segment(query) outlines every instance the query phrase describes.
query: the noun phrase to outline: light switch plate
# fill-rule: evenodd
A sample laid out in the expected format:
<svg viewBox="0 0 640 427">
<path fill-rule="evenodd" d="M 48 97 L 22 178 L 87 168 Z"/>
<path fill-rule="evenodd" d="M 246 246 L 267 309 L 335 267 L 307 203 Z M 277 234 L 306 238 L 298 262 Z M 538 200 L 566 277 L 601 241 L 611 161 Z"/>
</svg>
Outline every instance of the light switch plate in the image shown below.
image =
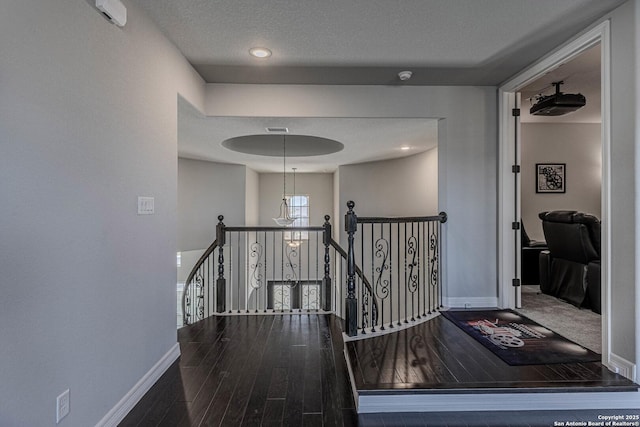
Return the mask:
<svg viewBox="0 0 640 427">
<path fill-rule="evenodd" d="M 70 393 L 68 388 L 61 394 L 57 397 L 56 402 L 56 423 L 60 423 L 63 418 L 69 414 L 70 410 Z"/>
<path fill-rule="evenodd" d="M 154 197 L 138 196 L 138 215 L 150 215 L 154 214 Z"/>
</svg>

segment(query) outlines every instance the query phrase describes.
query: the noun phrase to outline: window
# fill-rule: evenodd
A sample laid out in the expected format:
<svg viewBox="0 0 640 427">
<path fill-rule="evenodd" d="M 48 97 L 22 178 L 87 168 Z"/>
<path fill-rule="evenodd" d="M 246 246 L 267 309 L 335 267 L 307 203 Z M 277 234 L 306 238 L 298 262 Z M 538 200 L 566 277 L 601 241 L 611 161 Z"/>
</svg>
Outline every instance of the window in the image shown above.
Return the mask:
<svg viewBox="0 0 640 427">
<path fill-rule="evenodd" d="M 309 227 L 309 195 L 290 195 L 286 197 L 289 208 L 289 215 L 296 219 L 292 225 L 292 227 Z M 298 231 L 296 232 L 289 232 L 285 233 L 285 239 L 290 240 L 299 241 L 308 240 L 308 232 L 304 231 Z"/>
</svg>

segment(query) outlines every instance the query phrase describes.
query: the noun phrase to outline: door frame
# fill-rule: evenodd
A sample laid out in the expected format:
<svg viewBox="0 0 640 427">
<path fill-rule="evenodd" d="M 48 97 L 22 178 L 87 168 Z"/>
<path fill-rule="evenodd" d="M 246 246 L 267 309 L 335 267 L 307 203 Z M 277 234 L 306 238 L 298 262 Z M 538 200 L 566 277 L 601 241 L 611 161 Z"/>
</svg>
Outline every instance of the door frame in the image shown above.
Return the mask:
<svg viewBox="0 0 640 427">
<path fill-rule="evenodd" d="M 512 110 L 516 104 L 518 90 L 553 69 L 572 59 L 587 49 L 597 44 L 601 44 L 601 110 L 602 170 L 601 219 L 602 223 L 601 252 L 601 285 L 602 347 L 602 362 L 612 369 L 610 345 L 611 330 L 610 319 L 611 237 L 611 189 L 610 122 L 611 90 L 610 21 L 606 20 L 583 33 L 501 85 L 498 92 L 499 123 L 498 196 L 498 255 L 499 303 L 501 307 L 514 308 L 519 304 L 512 280 L 517 277 L 516 264 L 513 253 L 514 249 L 514 241 L 512 223 L 520 220 L 520 207 L 519 203 L 514 217 L 515 192 L 512 168 L 514 156 L 516 123 L 513 119 Z"/>
</svg>

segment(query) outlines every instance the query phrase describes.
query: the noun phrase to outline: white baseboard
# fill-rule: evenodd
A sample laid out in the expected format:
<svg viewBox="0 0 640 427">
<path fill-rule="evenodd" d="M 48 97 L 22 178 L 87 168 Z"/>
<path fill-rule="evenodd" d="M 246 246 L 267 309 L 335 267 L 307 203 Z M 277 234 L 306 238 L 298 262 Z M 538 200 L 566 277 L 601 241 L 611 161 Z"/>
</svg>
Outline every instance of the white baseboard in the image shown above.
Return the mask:
<svg viewBox="0 0 640 427">
<path fill-rule="evenodd" d="M 608 367 L 614 372 L 618 373 L 632 381 L 637 382 L 636 373 L 636 365 L 633 363 L 613 353 L 610 353 L 609 359 L 607 362 Z"/>
<path fill-rule="evenodd" d="M 403 412 L 456 412 L 475 411 L 562 410 L 603 409 L 627 409 L 640 407 L 640 392 L 576 392 L 572 393 L 502 393 L 436 394 L 401 394 L 359 395 L 358 413 Z"/>
<path fill-rule="evenodd" d="M 498 297 L 444 297 L 443 302 L 444 306 L 451 308 L 479 308 L 498 307 Z"/>
<path fill-rule="evenodd" d="M 375 332 L 372 332 L 372 328 L 365 328 L 365 333 L 363 334 L 361 330 L 358 331 L 358 335 L 351 337 L 343 332 L 343 342 L 353 341 L 371 338 L 398 332 L 424 323 L 440 315 L 440 311 L 435 311 L 424 316 L 420 316 L 420 319 L 408 320 L 402 319 L 397 323 L 401 324 L 399 326 L 394 320 L 394 327 L 390 328 L 387 324 L 385 330 L 381 330 L 379 325 Z M 445 308 L 441 309 L 445 311 Z"/>
<path fill-rule="evenodd" d="M 96 425 L 96 427 L 116 427 L 135 406 L 139 401 L 180 355 L 180 348 L 178 342 L 133 386 L 133 387 Z"/>
</svg>

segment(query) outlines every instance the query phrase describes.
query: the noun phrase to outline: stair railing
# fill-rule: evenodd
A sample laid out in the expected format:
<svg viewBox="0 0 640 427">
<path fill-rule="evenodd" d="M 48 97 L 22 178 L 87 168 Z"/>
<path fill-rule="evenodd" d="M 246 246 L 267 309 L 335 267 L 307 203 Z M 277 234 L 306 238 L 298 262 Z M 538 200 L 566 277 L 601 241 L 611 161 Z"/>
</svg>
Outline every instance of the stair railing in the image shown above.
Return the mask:
<svg viewBox="0 0 640 427">
<path fill-rule="evenodd" d="M 297 313 L 316 311 L 342 313 L 343 275 L 347 268 L 347 253 L 332 237 L 330 218 L 327 214 L 321 227 L 267 227 L 225 226 L 223 216 L 219 216 L 216 228 L 216 239 L 200 258 L 190 273 L 185 283 L 183 298 L 183 323 L 187 325 L 215 314 Z M 359 281 L 373 293 L 371 285 L 357 265 L 355 271 Z M 369 304 L 374 308 L 376 303 L 372 300 Z"/>
<path fill-rule="evenodd" d="M 436 216 L 414 217 L 358 217 L 354 211 L 355 203 L 351 201 L 347 203 L 348 211 L 345 217 L 345 230 L 348 236 L 348 253 L 346 311 L 346 334 L 352 336 L 361 333 L 381 331 L 419 320 L 439 310 L 442 306 L 441 269 L 441 245 L 442 225 L 447 219 L 446 213 L 442 212 Z M 371 278 L 370 286 L 358 287 L 354 273 L 356 264 L 362 266 L 364 276 Z M 375 308 L 369 303 L 376 300 Z"/>
<path fill-rule="evenodd" d="M 392 329 L 426 317 L 438 311 L 442 306 L 441 265 L 441 246 L 442 224 L 448 220 L 444 211 L 436 216 L 414 217 L 358 217 L 354 211 L 355 203 L 350 200 L 345 218 L 348 248 L 346 252 L 332 237 L 332 228 L 328 214 L 322 227 L 230 227 L 225 225 L 221 215 L 216 228 L 216 238 L 191 271 L 185 283 L 183 298 L 183 319 L 185 326 L 215 314 L 300 313 L 312 311 L 333 312 L 345 319 L 345 333 L 350 336 Z"/>
</svg>

